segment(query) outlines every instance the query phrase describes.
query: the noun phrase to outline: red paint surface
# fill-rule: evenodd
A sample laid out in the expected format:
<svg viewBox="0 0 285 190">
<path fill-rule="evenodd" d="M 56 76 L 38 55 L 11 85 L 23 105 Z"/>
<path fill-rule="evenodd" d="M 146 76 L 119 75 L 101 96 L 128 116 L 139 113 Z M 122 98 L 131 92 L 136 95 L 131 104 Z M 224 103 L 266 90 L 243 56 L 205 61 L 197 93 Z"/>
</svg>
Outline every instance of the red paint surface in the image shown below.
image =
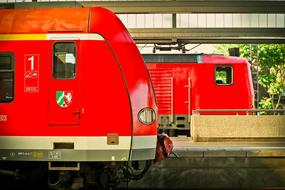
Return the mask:
<svg viewBox="0 0 285 190">
<path fill-rule="evenodd" d="M 0 10 L 0 16 L 1 34 L 22 34 L 55 32 L 56 33 L 71 33 L 80 31 L 84 33 L 99 33 L 106 41 L 75 40 L 77 48 L 77 72 L 74 80 L 55 80 L 52 75 L 52 49 L 55 41 L 51 40 L 37 41 L 28 40 L 16 41 L 0 41 L 0 52 L 12 52 L 15 57 L 15 86 L 14 101 L 10 103 L 0 103 L 0 115 L 7 115 L 7 121 L 0 122 L 0 136 L 105 136 L 109 133 L 116 133 L 121 136 L 140 135 L 157 135 L 157 121 L 150 125 L 143 125 L 138 120 L 137 114 L 143 107 L 149 107 L 156 110 L 154 95 L 146 68 L 137 48 L 128 32 L 119 19 L 112 12 L 99 7 L 90 9 L 34 9 Z M 39 91 L 35 93 L 28 93 L 24 91 L 25 77 L 24 59 L 26 54 L 37 54 L 39 58 Z M 73 95 L 72 102 L 68 108 L 62 108 L 56 104 L 56 91 L 71 91 Z"/>
<path fill-rule="evenodd" d="M 23 33 L 29 33 L 33 34 L 38 33 L 67 32 L 88 32 L 88 20 L 90 9 L 84 8 L 55 8 L 51 9 L 45 8 L 39 9 L 28 9 L 6 10 L 0 10 L 0 34 Z"/>
<path fill-rule="evenodd" d="M 188 114 L 197 109 L 249 109 L 253 108 L 253 89 L 249 63 L 243 58 L 221 56 L 215 55 L 202 55 L 202 63 L 147 63 L 147 67 L 149 68 L 152 80 L 153 81 L 158 103 L 158 113 L 161 114 Z M 215 85 L 215 67 L 222 65 L 230 65 L 233 69 L 233 85 Z M 173 99 L 173 113 L 171 111 L 171 95 Z M 170 78 L 173 78 L 173 85 L 171 83 Z M 171 84 L 173 89 L 173 93 L 171 93 Z M 191 80 L 189 85 L 188 78 Z"/>
</svg>

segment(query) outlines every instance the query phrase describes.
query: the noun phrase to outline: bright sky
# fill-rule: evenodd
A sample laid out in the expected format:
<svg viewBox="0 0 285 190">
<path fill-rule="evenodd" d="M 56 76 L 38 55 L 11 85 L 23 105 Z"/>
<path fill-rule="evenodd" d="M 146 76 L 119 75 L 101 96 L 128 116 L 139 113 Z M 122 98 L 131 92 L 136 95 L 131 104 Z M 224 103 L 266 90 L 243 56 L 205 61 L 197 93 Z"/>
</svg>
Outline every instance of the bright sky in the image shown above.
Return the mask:
<svg viewBox="0 0 285 190">
<path fill-rule="evenodd" d="M 200 44 L 202 45 L 194 44 L 188 44 L 187 46 L 186 44 L 186 49 L 191 50 L 186 52 L 188 53 L 201 53 L 210 54 L 214 52 L 216 44 Z M 139 44 L 138 47 L 141 53 L 152 53 L 153 51 L 153 45 L 147 44 L 149 45 Z M 181 51 L 174 50 L 170 51 L 158 51 L 157 49 L 156 53 L 181 53 Z"/>
</svg>

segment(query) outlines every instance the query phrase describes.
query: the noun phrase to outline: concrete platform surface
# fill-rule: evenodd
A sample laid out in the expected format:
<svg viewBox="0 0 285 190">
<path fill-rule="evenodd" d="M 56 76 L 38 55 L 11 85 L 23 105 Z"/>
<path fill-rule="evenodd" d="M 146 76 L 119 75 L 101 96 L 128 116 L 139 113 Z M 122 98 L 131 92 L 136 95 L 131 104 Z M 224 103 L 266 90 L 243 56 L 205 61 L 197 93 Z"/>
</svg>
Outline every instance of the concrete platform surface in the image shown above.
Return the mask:
<svg viewBox="0 0 285 190">
<path fill-rule="evenodd" d="M 165 189 L 285 189 L 285 142 L 209 142 L 194 142 L 188 137 L 176 137 L 172 138 L 174 145 L 174 151 L 178 157 L 172 156 L 168 159 L 162 161 L 151 166 L 147 173 L 142 179 L 135 181 L 131 181 L 128 185 L 129 188 Z"/>
<path fill-rule="evenodd" d="M 285 142 L 279 141 L 268 141 L 264 142 L 260 141 L 255 141 L 233 142 L 195 142 L 189 137 L 170 137 L 174 145 L 174 152 L 180 157 L 285 157 Z"/>
</svg>

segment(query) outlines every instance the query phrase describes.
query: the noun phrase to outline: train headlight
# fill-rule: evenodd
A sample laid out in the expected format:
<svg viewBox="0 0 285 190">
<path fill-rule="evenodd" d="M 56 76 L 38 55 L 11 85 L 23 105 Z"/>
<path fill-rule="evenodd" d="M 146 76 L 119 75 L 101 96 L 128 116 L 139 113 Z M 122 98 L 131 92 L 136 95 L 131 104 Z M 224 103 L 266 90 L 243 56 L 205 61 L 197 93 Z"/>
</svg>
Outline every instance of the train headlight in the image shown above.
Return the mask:
<svg viewBox="0 0 285 190">
<path fill-rule="evenodd" d="M 140 122 L 144 124 L 149 125 L 153 124 L 156 119 L 156 114 L 154 110 L 150 108 L 144 108 L 140 110 L 138 114 L 138 118 Z"/>
</svg>

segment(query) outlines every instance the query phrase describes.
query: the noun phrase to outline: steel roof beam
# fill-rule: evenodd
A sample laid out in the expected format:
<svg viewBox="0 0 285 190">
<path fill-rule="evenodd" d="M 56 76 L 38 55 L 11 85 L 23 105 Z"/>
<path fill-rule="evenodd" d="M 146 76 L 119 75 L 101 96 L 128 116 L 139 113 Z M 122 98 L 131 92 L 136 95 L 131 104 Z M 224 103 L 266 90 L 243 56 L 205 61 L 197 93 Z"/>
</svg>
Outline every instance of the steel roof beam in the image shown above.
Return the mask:
<svg viewBox="0 0 285 190">
<path fill-rule="evenodd" d="M 143 29 L 141 28 L 139 29 L 128 29 L 133 37 L 137 44 L 151 44 L 155 43 L 160 44 L 173 44 L 182 43 L 186 44 L 191 43 L 259 43 L 257 44 L 264 43 L 268 44 L 270 43 L 277 44 L 281 44 L 285 43 L 285 28 L 222 28 L 147 28 Z"/>
<path fill-rule="evenodd" d="M 216 0 L 190 0 L 186 1 L 181 0 L 171 1 L 172 0 L 164 1 L 158 1 L 88 1 L 81 2 L 79 1 L 57 2 L 36 2 L 14 3 L 0 3 L 0 8 L 29 8 L 52 7 L 90 7 L 99 6 L 108 8 L 117 13 L 285 13 L 285 1 L 281 0 Z"/>
</svg>

